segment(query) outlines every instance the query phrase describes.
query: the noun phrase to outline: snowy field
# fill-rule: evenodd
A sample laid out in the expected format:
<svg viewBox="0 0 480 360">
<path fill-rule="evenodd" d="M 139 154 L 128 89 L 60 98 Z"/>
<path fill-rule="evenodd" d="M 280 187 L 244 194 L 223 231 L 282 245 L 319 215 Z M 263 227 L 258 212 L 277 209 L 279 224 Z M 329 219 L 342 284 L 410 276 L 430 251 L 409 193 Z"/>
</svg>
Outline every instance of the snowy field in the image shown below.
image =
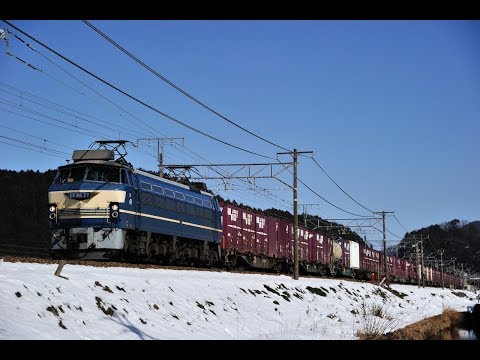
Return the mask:
<svg viewBox="0 0 480 360">
<path fill-rule="evenodd" d="M 285 340 L 312 339 L 348 340 L 357 338 L 357 332 L 373 326 L 386 332 L 400 328 L 425 318 L 440 314 L 446 308 L 461 311 L 474 304 L 475 293 L 469 291 L 432 288 L 407 285 L 391 285 L 397 294 L 367 282 L 362 283 L 336 279 L 301 278 L 296 281 L 287 276 L 154 269 L 104 268 L 66 264 L 61 275 L 66 278 L 53 276 L 57 265 L 2 262 L 0 266 L 0 340 L 9 339 L 203 339 L 281 339 Z"/>
</svg>

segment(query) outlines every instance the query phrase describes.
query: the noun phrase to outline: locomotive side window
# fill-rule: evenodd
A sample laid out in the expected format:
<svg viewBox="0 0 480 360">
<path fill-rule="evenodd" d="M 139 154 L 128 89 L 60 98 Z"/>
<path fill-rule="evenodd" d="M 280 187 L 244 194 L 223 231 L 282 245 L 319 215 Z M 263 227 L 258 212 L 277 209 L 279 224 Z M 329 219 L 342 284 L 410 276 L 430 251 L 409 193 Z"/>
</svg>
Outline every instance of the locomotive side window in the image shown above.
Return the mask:
<svg viewBox="0 0 480 360">
<path fill-rule="evenodd" d="M 163 188 L 159 186 L 153 185 L 153 190 L 154 192 L 159 194 L 163 194 Z"/>
<path fill-rule="evenodd" d="M 212 208 L 212 204 L 211 201 L 207 200 L 205 200 L 204 199 L 203 204 L 209 208 Z"/>
<path fill-rule="evenodd" d="M 185 194 L 185 200 L 192 203 L 194 202 L 193 196 Z"/>
<path fill-rule="evenodd" d="M 145 205 L 151 206 L 155 206 L 154 205 L 153 195 L 151 194 L 145 193 L 141 193 L 141 203 Z"/>
<path fill-rule="evenodd" d="M 175 197 L 181 200 L 184 200 L 185 198 L 183 193 L 176 191 L 175 192 Z"/>
<path fill-rule="evenodd" d="M 152 191 L 152 185 L 148 183 L 141 181 L 140 184 L 141 188 L 145 190 Z"/>
<path fill-rule="evenodd" d="M 174 197 L 174 191 L 170 189 L 165 188 L 164 191 L 165 195 L 172 197 Z"/>
<path fill-rule="evenodd" d="M 201 199 L 196 197 L 194 199 L 195 203 L 199 205 L 203 205 L 203 203 Z"/>
</svg>

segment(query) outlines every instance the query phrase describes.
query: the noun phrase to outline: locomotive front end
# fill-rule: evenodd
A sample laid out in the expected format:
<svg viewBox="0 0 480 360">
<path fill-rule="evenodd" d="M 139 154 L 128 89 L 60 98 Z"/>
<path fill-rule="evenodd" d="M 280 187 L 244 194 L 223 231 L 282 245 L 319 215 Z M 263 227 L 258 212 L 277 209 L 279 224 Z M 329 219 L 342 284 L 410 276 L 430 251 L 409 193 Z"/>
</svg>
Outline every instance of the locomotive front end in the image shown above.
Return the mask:
<svg viewBox="0 0 480 360">
<path fill-rule="evenodd" d="M 53 258 L 112 259 L 124 249 L 126 230 L 132 227 L 135 220 L 121 210 L 127 210 L 133 207 L 132 199 L 134 192 L 131 183 L 131 172 L 128 164 L 113 161 L 113 153 L 109 150 L 76 150 L 73 155 L 73 163 L 58 168 L 58 172 L 48 192 L 49 206 L 49 220 L 52 231 L 51 247 L 50 251 Z"/>
</svg>

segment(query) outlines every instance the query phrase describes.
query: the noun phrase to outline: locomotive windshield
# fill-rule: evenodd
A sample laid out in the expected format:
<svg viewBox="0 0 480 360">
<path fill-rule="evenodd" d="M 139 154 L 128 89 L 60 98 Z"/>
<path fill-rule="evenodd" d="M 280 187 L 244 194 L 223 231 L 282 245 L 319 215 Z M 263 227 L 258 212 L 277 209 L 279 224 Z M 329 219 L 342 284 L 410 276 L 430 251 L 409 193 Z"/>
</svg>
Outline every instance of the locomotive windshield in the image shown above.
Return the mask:
<svg viewBox="0 0 480 360">
<path fill-rule="evenodd" d="M 127 172 L 125 169 L 120 169 L 115 167 L 92 165 L 86 166 L 79 166 L 62 169 L 58 172 L 53 184 L 61 184 L 79 181 L 94 181 L 103 182 L 124 183 L 129 184 Z"/>
</svg>

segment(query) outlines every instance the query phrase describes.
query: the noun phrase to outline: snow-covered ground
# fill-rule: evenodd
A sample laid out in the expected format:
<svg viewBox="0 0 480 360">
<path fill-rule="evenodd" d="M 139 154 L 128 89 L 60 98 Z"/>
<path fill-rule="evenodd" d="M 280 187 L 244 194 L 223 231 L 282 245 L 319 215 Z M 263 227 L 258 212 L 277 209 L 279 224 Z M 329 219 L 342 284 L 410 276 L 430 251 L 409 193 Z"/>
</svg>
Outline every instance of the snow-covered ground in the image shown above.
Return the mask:
<svg viewBox="0 0 480 360">
<path fill-rule="evenodd" d="M 66 278 L 54 276 L 56 265 L 0 262 L 0 339 L 356 339 L 356 333 L 370 327 L 390 331 L 441 313 L 446 308 L 462 311 L 474 303 L 475 293 L 467 291 L 432 288 L 421 288 L 409 285 L 392 285 L 393 289 L 406 296 L 402 298 L 385 289 L 372 284 L 333 279 L 303 278 L 296 281 L 287 276 L 155 269 L 103 268 L 66 264 L 61 275 Z"/>
</svg>

